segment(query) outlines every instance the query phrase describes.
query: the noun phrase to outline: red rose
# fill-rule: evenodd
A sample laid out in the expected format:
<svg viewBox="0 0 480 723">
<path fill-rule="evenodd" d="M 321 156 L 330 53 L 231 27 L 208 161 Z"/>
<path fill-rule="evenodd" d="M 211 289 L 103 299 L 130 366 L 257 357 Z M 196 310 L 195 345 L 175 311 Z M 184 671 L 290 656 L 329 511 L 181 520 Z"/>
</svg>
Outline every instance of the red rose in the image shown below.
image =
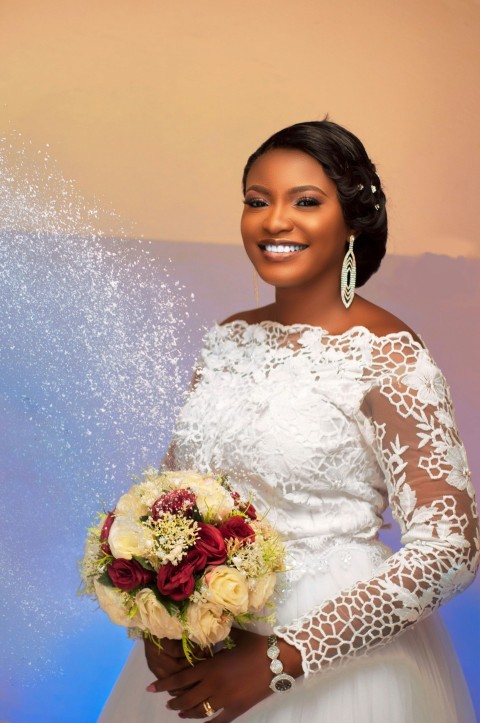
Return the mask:
<svg viewBox="0 0 480 723">
<path fill-rule="evenodd" d="M 245 522 L 244 518 L 238 515 L 236 515 L 227 519 L 224 524 L 219 527 L 219 531 L 224 538 L 235 538 L 251 542 L 255 541 L 255 533 L 251 526 Z"/>
<path fill-rule="evenodd" d="M 255 520 L 257 519 L 257 515 L 255 507 L 249 502 L 245 503 L 241 503 L 239 493 L 235 492 L 230 493 L 234 499 L 235 506 L 242 512 L 247 515 L 250 519 Z"/>
<path fill-rule="evenodd" d="M 104 522 L 100 533 L 101 549 L 106 555 L 111 555 L 111 551 L 108 542 L 108 538 L 111 527 L 115 518 L 114 512 L 110 511 L 107 516 Z"/>
<path fill-rule="evenodd" d="M 194 568 L 185 558 L 178 565 L 174 565 L 170 562 L 161 567 L 158 572 L 157 579 L 157 586 L 161 594 L 165 595 L 175 601 L 181 601 L 187 599 L 193 592 L 195 587 Z"/>
<path fill-rule="evenodd" d="M 224 539 L 219 529 L 207 523 L 198 523 L 199 531 L 199 536 L 194 548 L 206 554 L 207 564 L 216 565 L 222 564 L 226 560 L 227 554 Z"/>
<path fill-rule="evenodd" d="M 190 549 L 185 558 L 184 558 L 188 564 L 192 565 L 194 572 L 198 572 L 203 570 L 208 564 L 207 555 L 205 551 L 195 547 Z"/>
<path fill-rule="evenodd" d="M 153 572 L 146 570 L 137 560 L 127 560 L 120 558 L 113 561 L 107 568 L 107 572 L 115 587 L 125 591 L 131 590 L 141 586 L 145 586 L 151 583 L 154 578 Z"/>
<path fill-rule="evenodd" d="M 154 520 L 158 519 L 166 512 L 176 515 L 181 514 L 186 517 L 191 517 L 193 514 L 193 510 L 196 505 L 196 498 L 193 492 L 187 489 L 178 489 L 164 494 L 153 503 L 151 514 Z"/>
</svg>

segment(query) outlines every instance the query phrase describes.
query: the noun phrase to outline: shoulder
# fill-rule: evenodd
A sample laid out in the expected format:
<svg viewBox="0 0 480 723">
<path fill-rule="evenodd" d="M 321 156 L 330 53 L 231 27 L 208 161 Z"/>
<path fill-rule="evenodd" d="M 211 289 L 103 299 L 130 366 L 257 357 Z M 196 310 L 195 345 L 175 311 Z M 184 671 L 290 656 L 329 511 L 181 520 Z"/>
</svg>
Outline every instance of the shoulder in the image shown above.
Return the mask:
<svg viewBox="0 0 480 723">
<path fill-rule="evenodd" d="M 414 330 L 403 321 L 385 309 L 364 299 L 359 297 L 358 300 L 360 302 L 357 308 L 358 320 L 356 324 L 366 327 L 371 333 L 380 338 L 390 336 L 388 335 L 404 332 L 410 334 L 414 341 L 423 346 L 423 343 Z"/>
<path fill-rule="evenodd" d="M 269 313 L 271 309 L 272 305 L 268 305 L 263 307 L 238 312 L 232 315 L 220 322 L 220 325 L 222 325 L 236 321 L 243 321 L 249 324 L 254 324 L 269 318 Z"/>
</svg>

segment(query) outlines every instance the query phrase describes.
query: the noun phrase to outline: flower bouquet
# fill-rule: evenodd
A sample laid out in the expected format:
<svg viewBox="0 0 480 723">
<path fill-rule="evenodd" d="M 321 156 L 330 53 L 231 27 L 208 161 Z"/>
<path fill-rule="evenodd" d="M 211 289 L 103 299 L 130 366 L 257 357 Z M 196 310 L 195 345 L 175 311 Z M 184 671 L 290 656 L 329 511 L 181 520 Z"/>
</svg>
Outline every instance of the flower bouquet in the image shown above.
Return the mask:
<svg viewBox="0 0 480 723">
<path fill-rule="evenodd" d="M 284 549 L 278 535 L 267 521 L 258 517 L 254 506 L 231 489 L 225 476 L 202 475 L 192 471 L 158 472 L 148 468 L 141 480 L 119 499 L 114 511 L 100 515 L 100 524 L 90 529 L 82 565 L 83 592 L 94 597 L 113 622 L 131 629 L 133 635 L 150 637 L 158 642 L 162 638 L 182 640 L 185 656 L 191 662 L 194 643 L 205 649 L 221 641 L 230 642 L 229 635 L 234 620 L 241 625 L 259 618 L 258 614 L 269 602 L 274 590 L 277 572 L 284 570 Z"/>
</svg>

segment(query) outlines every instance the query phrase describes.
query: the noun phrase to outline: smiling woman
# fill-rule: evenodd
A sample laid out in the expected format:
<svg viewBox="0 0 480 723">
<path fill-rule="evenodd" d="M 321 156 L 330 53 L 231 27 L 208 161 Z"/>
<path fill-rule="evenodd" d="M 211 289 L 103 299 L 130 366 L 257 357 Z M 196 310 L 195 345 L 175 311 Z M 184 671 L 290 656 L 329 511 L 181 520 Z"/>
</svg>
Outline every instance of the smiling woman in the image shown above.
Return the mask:
<svg viewBox="0 0 480 723">
<path fill-rule="evenodd" d="M 246 252 L 261 277 L 275 288 L 275 303 L 234 315 L 207 333 L 194 385 L 178 418 L 168 461 L 169 467 L 218 474 L 227 473 L 238 492 L 254 500 L 257 512 L 273 511 L 291 563 L 283 597 L 278 601 L 276 626 L 254 624 L 235 633 L 235 648 L 218 650 L 189 667 L 178 643 L 166 642 L 162 651 L 147 643 L 147 666 L 140 646 L 131 656 L 101 716 L 102 723 L 124 720 L 157 722 L 217 715 L 218 723 L 240 720 L 258 723 L 291 723 L 295 720 L 370 723 L 474 723 L 474 715 L 461 670 L 442 623 L 434 613 L 438 606 L 471 582 L 478 567 L 479 543 L 473 488 L 464 449 L 457 432 L 449 390 L 443 376 L 420 339 L 400 319 L 355 294 L 355 258 L 358 265 L 357 287 L 378 269 L 385 250 L 387 227 L 385 200 L 380 181 L 360 141 L 338 125 L 325 121 L 298 124 L 274 135 L 251 156 L 244 171 L 245 202 L 241 225 Z M 378 540 L 387 504 L 401 527 L 403 547 L 396 553 Z"/>
<path fill-rule="evenodd" d="M 285 149 L 276 149 L 267 152 L 258 159 L 249 173 L 241 225 L 242 236 L 247 254 L 263 280 L 279 288 L 304 286 L 320 279 L 324 290 L 333 283 L 338 286 L 339 271 L 343 261 L 346 239 L 353 232 L 346 225 L 334 182 L 328 178 L 320 165 L 308 155 L 300 151 Z M 291 178 L 307 179 L 309 184 L 290 187 Z"/>
</svg>

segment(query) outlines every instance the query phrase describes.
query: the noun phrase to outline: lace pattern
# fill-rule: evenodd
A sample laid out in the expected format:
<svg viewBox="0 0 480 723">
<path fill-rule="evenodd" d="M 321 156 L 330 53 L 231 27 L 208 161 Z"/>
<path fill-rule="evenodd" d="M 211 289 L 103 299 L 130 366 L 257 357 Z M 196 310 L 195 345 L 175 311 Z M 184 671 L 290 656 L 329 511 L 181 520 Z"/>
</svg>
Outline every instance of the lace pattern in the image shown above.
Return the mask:
<svg viewBox="0 0 480 723">
<path fill-rule="evenodd" d="M 471 582 L 478 566 L 479 544 L 473 488 L 464 450 L 456 429 L 449 388 L 429 352 L 406 331 L 377 337 L 361 326 L 334 337 L 321 328 L 303 325 L 283 326 L 272 321 L 253 325 L 238 321 L 215 327 L 207 334 L 195 385 L 179 417 L 175 437 L 177 466 L 229 472 L 234 484 L 256 494 L 255 504 L 274 513 L 273 521 L 296 553 L 298 576 L 315 551 L 315 539 L 361 543 L 375 542 L 387 502 L 401 527 L 403 548 L 380 563 L 372 579 L 362 580 L 287 625 L 277 626 L 274 632 L 301 651 L 305 675 L 312 675 L 384 644 Z"/>
</svg>

